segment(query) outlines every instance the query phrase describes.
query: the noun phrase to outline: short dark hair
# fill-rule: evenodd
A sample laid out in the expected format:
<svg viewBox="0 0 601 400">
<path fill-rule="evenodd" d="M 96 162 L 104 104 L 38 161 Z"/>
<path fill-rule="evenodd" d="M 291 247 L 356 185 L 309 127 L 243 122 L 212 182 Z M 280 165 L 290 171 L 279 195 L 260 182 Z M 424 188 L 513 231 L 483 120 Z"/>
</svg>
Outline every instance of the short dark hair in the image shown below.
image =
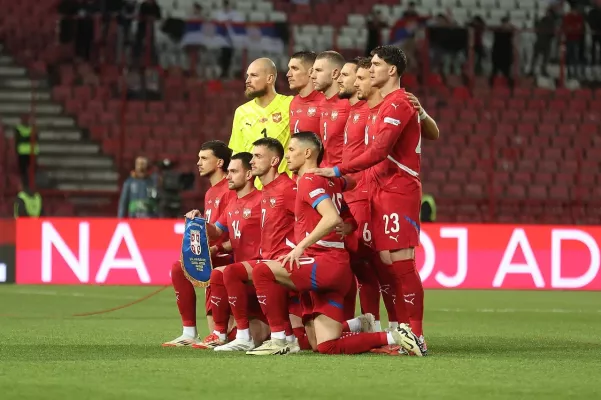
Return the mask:
<svg viewBox="0 0 601 400">
<path fill-rule="evenodd" d="M 241 153 L 237 153 L 231 157 L 231 160 L 241 160 L 242 163 L 244 168 L 248 171 L 249 170 L 251 170 L 251 166 L 252 154 L 248 152 L 239 152 Z"/>
<path fill-rule="evenodd" d="M 322 142 L 320 138 L 316 133 L 309 131 L 301 131 L 296 133 L 292 137 L 292 139 L 296 139 L 302 142 L 310 145 L 315 148 L 315 150 L 319 151 L 318 157 L 317 161 L 318 165 L 322 162 L 324 155 L 324 148 Z"/>
<path fill-rule="evenodd" d="M 394 65 L 397 69 L 397 73 L 400 78 L 403 75 L 406 69 L 407 65 L 407 59 L 405 54 L 402 49 L 396 46 L 390 45 L 382 45 L 384 46 L 379 46 L 372 50 L 371 54 L 372 58 L 375 54 L 376 55 L 390 65 Z"/>
<path fill-rule="evenodd" d="M 302 63 L 306 65 L 311 66 L 313 65 L 317 57 L 316 53 L 312 51 L 301 51 L 294 53 L 291 57 L 291 59 L 299 59 Z"/>
<path fill-rule="evenodd" d="M 267 137 L 256 140 L 254 143 L 253 141 L 253 146 L 263 146 L 276 153 L 280 160 L 283 160 L 284 154 L 284 149 L 282 144 L 278 140 L 274 138 Z"/>
<path fill-rule="evenodd" d="M 330 50 L 328 51 L 324 51 L 318 54 L 316 60 L 322 59 L 326 59 L 330 62 L 337 66 L 339 69 L 342 68 L 345 63 L 346 62 L 344 57 L 339 53 L 335 51 Z"/>
<path fill-rule="evenodd" d="M 201 150 L 210 150 L 213 152 L 214 156 L 218 158 L 223 160 L 223 166 L 220 168 L 225 172 L 227 172 L 227 168 L 231 159 L 232 155 L 232 150 L 223 142 L 219 140 L 211 140 L 206 142 L 201 145 Z"/>
<path fill-rule="evenodd" d="M 367 57 L 358 57 L 353 60 L 357 66 L 357 68 L 361 68 L 368 69 L 371 67 L 371 58 Z"/>
</svg>

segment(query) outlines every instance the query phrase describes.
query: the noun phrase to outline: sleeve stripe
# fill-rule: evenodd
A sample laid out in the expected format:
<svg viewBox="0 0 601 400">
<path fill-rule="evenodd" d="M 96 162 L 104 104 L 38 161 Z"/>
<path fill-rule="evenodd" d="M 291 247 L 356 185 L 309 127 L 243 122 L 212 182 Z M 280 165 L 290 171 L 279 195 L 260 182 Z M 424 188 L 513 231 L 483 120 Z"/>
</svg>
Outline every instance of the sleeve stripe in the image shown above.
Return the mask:
<svg viewBox="0 0 601 400">
<path fill-rule="evenodd" d="M 312 204 L 312 208 L 316 208 L 319 204 L 322 201 L 330 198 L 327 194 L 323 194 L 315 200 Z"/>
<path fill-rule="evenodd" d="M 214 225 L 220 229 L 225 232 L 229 232 L 228 228 L 220 223 L 220 222 L 217 221 Z"/>
</svg>

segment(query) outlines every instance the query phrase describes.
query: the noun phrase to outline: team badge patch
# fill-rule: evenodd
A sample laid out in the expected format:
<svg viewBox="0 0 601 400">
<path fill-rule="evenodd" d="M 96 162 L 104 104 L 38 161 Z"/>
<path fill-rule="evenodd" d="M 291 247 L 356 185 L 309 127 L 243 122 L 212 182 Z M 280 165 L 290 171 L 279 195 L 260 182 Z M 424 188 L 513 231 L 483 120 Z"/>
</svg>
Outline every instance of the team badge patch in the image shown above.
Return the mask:
<svg viewBox="0 0 601 400">
<path fill-rule="evenodd" d="M 337 119 L 338 115 L 338 111 L 332 111 L 331 114 L 331 120 L 333 121 Z"/>
<path fill-rule="evenodd" d="M 273 209 L 275 207 L 276 203 L 276 198 L 271 198 L 270 201 L 270 205 Z"/>
<path fill-rule="evenodd" d="M 359 114 L 355 114 L 353 117 L 353 123 L 355 123 L 356 124 L 359 120 L 360 115 Z"/>
<path fill-rule="evenodd" d="M 206 221 L 202 218 L 195 218 L 191 220 L 185 219 L 185 227 L 181 250 L 182 250 L 180 261 L 184 274 L 192 283 L 195 286 L 206 287 L 209 283 L 212 267 L 208 239 L 206 232 Z"/>
<path fill-rule="evenodd" d="M 215 205 L 215 207 L 219 207 L 220 201 L 220 199 L 216 199 L 214 203 Z M 210 205 L 210 202 L 209 203 Z"/>
<path fill-rule="evenodd" d="M 313 117 L 316 113 L 316 108 L 314 107 L 310 107 L 307 112 L 309 116 Z"/>
<path fill-rule="evenodd" d="M 280 112 L 272 114 L 272 119 L 274 123 L 278 123 L 281 122 L 282 118 L 282 114 Z"/>
<path fill-rule="evenodd" d="M 251 215 L 251 209 L 244 209 L 243 212 L 243 218 L 248 219 Z"/>
</svg>

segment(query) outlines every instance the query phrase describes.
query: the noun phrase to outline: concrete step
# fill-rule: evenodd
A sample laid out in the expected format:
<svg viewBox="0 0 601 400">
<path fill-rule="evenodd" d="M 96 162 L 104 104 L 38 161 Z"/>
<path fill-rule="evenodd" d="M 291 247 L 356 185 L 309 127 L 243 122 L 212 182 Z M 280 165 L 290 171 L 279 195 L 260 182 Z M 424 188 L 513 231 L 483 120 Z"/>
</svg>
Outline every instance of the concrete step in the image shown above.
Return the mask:
<svg viewBox="0 0 601 400">
<path fill-rule="evenodd" d="M 53 116 L 36 116 L 35 120 L 36 124 L 40 130 L 44 130 L 46 128 L 72 128 L 76 127 L 76 123 L 73 119 L 69 117 Z M 0 119 L 3 125 L 8 126 L 14 126 L 20 122 L 20 116 L 15 115 L 5 116 L 0 116 Z"/>
<path fill-rule="evenodd" d="M 4 54 L 0 54 L 0 66 L 10 66 L 14 64 L 14 62 L 13 58 L 9 56 Z"/>
<path fill-rule="evenodd" d="M 99 194 L 99 195 L 91 197 L 89 196 L 70 196 L 68 201 L 71 201 L 73 205 L 78 206 L 105 206 L 111 204 L 112 200 L 111 196 L 104 196 Z"/>
<path fill-rule="evenodd" d="M 94 155 L 100 153 L 100 148 L 98 144 L 87 142 L 74 142 L 54 141 L 48 142 L 44 141 L 40 141 L 39 146 L 41 154 L 48 155 L 63 155 L 67 156 L 76 155 Z"/>
<path fill-rule="evenodd" d="M 47 141 L 77 141 L 82 139 L 82 134 L 80 130 L 76 129 L 68 129 L 61 130 L 63 129 L 44 129 L 40 130 L 39 136 L 40 142 Z"/>
<path fill-rule="evenodd" d="M 118 192 L 119 188 L 117 183 L 60 183 L 55 187 L 59 190 L 72 191 L 88 191 L 111 192 Z"/>
<path fill-rule="evenodd" d="M 0 114 L 4 115 L 29 113 L 32 108 L 31 102 L 5 102 L 2 98 L 0 92 Z M 36 116 L 39 115 L 54 115 L 61 114 L 63 110 L 62 106 L 55 103 L 43 102 L 45 103 L 34 103 L 34 108 Z"/>
<path fill-rule="evenodd" d="M 34 80 L 27 78 L 15 78 L 5 79 L 0 76 L 0 88 L 8 89 L 27 90 L 31 90 L 31 88 L 35 86 L 36 90 L 48 89 L 48 85 L 46 81 L 42 80 Z"/>
<path fill-rule="evenodd" d="M 45 172 L 48 177 L 66 183 L 70 181 L 84 181 L 89 182 L 93 181 L 100 182 L 104 182 L 113 184 L 118 182 L 119 176 L 117 172 L 105 170 L 60 170 L 49 170 Z"/>
<path fill-rule="evenodd" d="M 31 103 L 32 99 L 32 92 L 28 90 L 22 90 L 0 89 L 0 101 L 5 102 L 27 102 Z M 44 89 L 45 90 L 35 91 L 35 98 L 36 102 L 46 102 L 51 101 L 51 93 Z"/>
<path fill-rule="evenodd" d="M 41 166 L 55 168 L 76 168 L 80 170 L 91 169 L 112 169 L 113 165 L 112 159 L 105 157 L 95 156 L 97 157 L 68 157 L 60 156 L 39 154 L 38 163 Z"/>
<path fill-rule="evenodd" d="M 7 77 L 18 77 L 25 76 L 26 74 L 26 69 L 22 67 L 14 66 L 9 66 L 3 65 L 1 66 L 0 67 L 0 78 Z"/>
</svg>

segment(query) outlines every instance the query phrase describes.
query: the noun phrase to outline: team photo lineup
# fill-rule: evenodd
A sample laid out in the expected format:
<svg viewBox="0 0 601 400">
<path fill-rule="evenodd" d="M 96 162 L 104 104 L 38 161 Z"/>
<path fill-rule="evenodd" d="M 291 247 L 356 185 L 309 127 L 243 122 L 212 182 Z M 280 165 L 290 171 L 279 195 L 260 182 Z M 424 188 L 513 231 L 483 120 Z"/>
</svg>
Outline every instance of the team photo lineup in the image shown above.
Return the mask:
<svg viewBox="0 0 601 400">
<path fill-rule="evenodd" d="M 276 93 L 277 67 L 268 57 L 255 60 L 247 67 L 245 95 L 249 101 L 236 109 L 229 144 L 216 140 L 205 141 L 198 154 L 198 173 L 211 183 L 204 199 L 204 211 L 190 210 L 185 218 L 204 217 L 213 268 L 205 294 L 205 311 L 210 335 L 200 339 L 197 328 L 196 285 L 186 275 L 180 260 L 173 260 L 171 278 L 183 327 L 182 335 L 162 345 L 166 347 L 184 347 L 227 352 L 237 351 L 252 355 L 284 355 L 306 350 L 327 354 L 356 354 L 370 352 L 391 355 L 427 356 L 428 352 L 423 330 L 424 290 L 415 262 L 415 249 L 419 244 L 421 198 L 420 167 L 422 139 L 435 140 L 440 136 L 436 122 L 426 113 L 416 97 L 399 86 L 408 61 L 402 50 L 394 46 L 379 46 L 369 56 L 346 60 L 335 51 L 293 53 L 289 61 L 286 77 L 295 97 Z M 381 326 L 380 297 L 386 307 L 388 326 Z M 357 293 L 362 314 L 355 314 Z"/>
</svg>

